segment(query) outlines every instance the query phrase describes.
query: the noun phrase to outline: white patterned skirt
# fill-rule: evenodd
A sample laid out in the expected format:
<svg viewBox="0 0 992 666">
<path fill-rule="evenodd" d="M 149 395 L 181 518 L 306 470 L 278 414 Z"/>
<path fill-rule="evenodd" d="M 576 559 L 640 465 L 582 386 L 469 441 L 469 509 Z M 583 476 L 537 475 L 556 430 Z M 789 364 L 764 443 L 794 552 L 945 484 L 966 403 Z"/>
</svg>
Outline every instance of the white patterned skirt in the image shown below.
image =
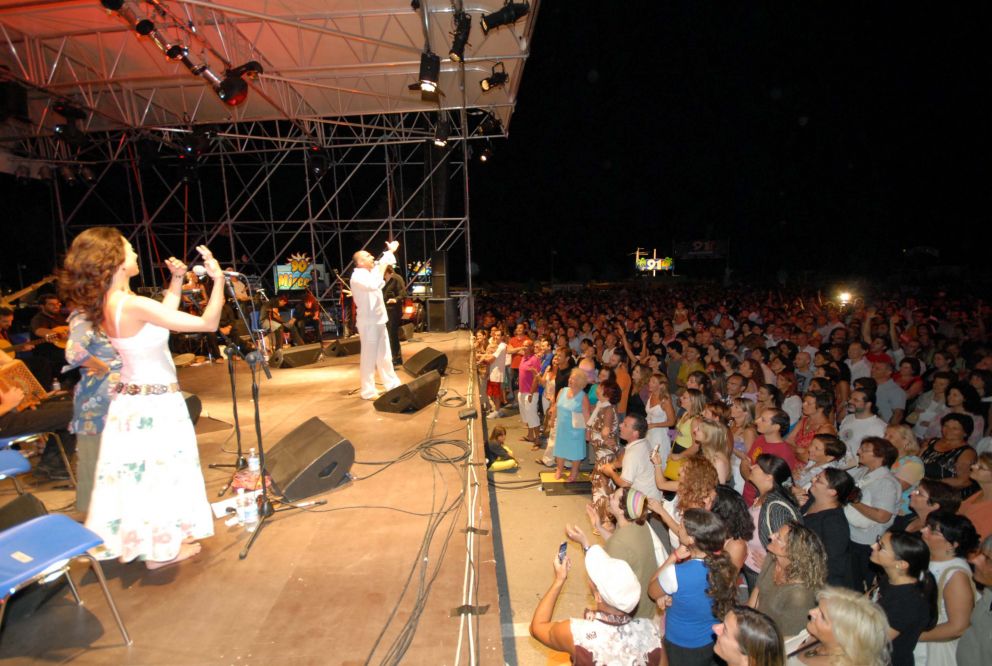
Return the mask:
<svg viewBox="0 0 992 666">
<path fill-rule="evenodd" d="M 195 434 L 182 393 L 175 392 L 162 395 L 117 395 L 110 405 L 106 425 L 102 435 L 94 486 L 86 525 L 105 541 L 95 554 L 102 559 L 119 558 L 123 563 L 138 559 L 160 562 L 175 559 L 184 540 L 213 536 L 213 521 L 200 464 Z"/>
</svg>

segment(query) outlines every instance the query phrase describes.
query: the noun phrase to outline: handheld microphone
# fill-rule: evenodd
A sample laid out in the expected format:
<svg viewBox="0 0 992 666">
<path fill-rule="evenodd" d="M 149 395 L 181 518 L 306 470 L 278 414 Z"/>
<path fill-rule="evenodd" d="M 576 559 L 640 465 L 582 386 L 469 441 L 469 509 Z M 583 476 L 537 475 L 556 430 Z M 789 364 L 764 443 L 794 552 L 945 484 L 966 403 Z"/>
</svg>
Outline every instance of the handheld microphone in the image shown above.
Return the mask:
<svg viewBox="0 0 992 666">
<path fill-rule="evenodd" d="M 196 265 L 191 269 L 197 276 L 201 280 L 207 276 L 207 272 L 204 266 L 200 265 Z M 240 278 L 244 277 L 243 274 L 233 271 L 222 271 L 225 278 Z"/>
</svg>

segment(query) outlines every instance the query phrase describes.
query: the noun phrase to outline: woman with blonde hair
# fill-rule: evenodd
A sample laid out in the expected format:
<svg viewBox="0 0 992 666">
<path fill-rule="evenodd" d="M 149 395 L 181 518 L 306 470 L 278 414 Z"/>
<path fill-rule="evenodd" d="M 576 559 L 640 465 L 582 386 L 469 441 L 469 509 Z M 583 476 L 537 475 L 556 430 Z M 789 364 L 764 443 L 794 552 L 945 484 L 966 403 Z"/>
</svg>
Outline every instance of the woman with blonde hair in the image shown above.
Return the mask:
<svg viewBox="0 0 992 666">
<path fill-rule="evenodd" d="M 888 638 L 889 625 L 884 612 L 864 595 L 843 588 L 826 587 L 817 594 L 818 605 L 810 610 L 806 630 L 820 642 L 789 659 L 788 664 L 798 664 L 834 666 L 886 666 L 889 662 L 890 642 Z"/>
<path fill-rule="evenodd" d="M 745 482 L 740 472 L 741 461 L 745 459 L 757 435 L 755 424 L 755 406 L 753 401 L 747 398 L 735 398 L 730 404 L 730 416 L 729 420 L 732 445 L 732 455 L 731 462 L 734 488 L 740 493 L 744 490 Z"/>
<path fill-rule="evenodd" d="M 825 586 L 827 563 L 825 549 L 820 539 L 815 533 L 796 522 L 790 522 L 781 526 L 772 536 L 767 548 L 768 556 L 747 604 L 769 615 L 775 622 L 784 636 L 789 637 L 802 632 L 808 611 L 816 605 L 816 593 Z"/>
<path fill-rule="evenodd" d="M 664 476 L 671 480 L 677 480 L 679 469 L 685 459 L 695 455 L 699 449 L 698 445 L 693 441 L 692 432 L 693 421 L 702 414 L 706 404 L 706 397 L 699 389 L 686 388 L 679 399 L 679 403 L 684 412 L 676 424 L 677 435 L 667 462 L 664 468 Z"/>
<path fill-rule="evenodd" d="M 905 424 L 887 425 L 884 437 L 897 448 L 898 458 L 891 468 L 893 474 L 899 482 L 902 490 L 898 513 L 900 517 L 908 516 L 911 512 L 909 504 L 911 495 L 925 475 L 924 464 L 919 456 L 920 448 L 919 443 L 910 426 Z"/>
<path fill-rule="evenodd" d="M 557 463 L 556 478 L 559 479 L 563 477 L 565 461 L 571 461 L 571 470 L 568 479 L 571 483 L 578 479 L 580 462 L 586 457 L 586 427 L 590 414 L 589 400 L 584 391 L 588 381 L 585 371 L 579 368 L 575 368 L 569 373 L 567 386 L 559 391 L 555 405 L 556 428 L 555 435 L 555 454 Z"/>
<path fill-rule="evenodd" d="M 671 450 L 671 442 L 669 436 L 668 429 L 675 425 L 675 411 L 669 391 L 669 387 L 667 377 L 660 373 L 653 373 L 648 382 L 649 395 L 645 405 L 648 428 L 647 438 L 653 450 L 658 451 L 663 465 L 666 463 Z"/>
<path fill-rule="evenodd" d="M 695 420 L 693 427 L 693 436 L 694 444 L 698 445 L 702 456 L 711 462 L 717 471 L 720 484 L 726 483 L 730 477 L 731 469 L 728 453 L 727 430 L 725 426 L 715 421 L 700 417 Z"/>
</svg>

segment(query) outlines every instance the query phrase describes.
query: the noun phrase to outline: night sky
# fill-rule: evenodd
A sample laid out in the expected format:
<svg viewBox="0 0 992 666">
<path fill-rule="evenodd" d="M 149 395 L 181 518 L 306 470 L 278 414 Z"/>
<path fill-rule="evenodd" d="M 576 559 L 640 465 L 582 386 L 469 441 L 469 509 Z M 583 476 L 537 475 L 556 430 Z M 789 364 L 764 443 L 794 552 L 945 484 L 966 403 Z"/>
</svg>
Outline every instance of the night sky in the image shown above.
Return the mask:
<svg viewBox="0 0 992 666">
<path fill-rule="evenodd" d="M 989 113 L 986 88 L 992 63 L 987 46 L 988 17 L 974 4 L 917 8 L 901 3 L 841 6 L 834 3 L 705 3 L 700 2 L 612 3 L 603 12 L 581 11 L 574 6 L 547 2 L 541 11 L 508 142 L 498 145 L 496 160 L 473 171 L 473 244 L 482 277 L 550 276 L 549 248 L 556 248 L 555 274 L 560 279 L 627 275 L 635 246 L 670 251 L 673 239 L 730 238 L 730 263 L 738 277 L 782 269 L 867 272 L 906 261 L 901 251 L 920 245 L 936 246 L 942 263 L 975 263 L 988 258 Z"/>
<path fill-rule="evenodd" d="M 508 140 L 495 143 L 495 160 L 472 166 L 472 242 L 478 282 L 549 280 L 553 255 L 556 280 L 621 278 L 630 275 L 636 246 L 669 255 L 674 241 L 729 238 L 733 276 L 745 280 L 788 273 L 879 274 L 922 263 L 966 265 L 971 275 L 989 275 L 990 110 L 985 102 L 992 64 L 988 43 L 989 18 L 980 3 L 838 5 L 834 3 L 703 3 L 687 0 L 675 2 L 597 3 L 542 3 Z M 16 264 L 28 265 L 26 279 L 41 273 L 53 254 L 51 215 L 45 184 L 14 186 L 12 177 L 1 177 L 0 196 L 16 210 L 0 249 L 0 281 L 16 287 Z M 723 262 L 676 264 L 685 275 L 722 275 Z M 940 258 L 905 252 L 917 246 L 934 247 Z"/>
</svg>

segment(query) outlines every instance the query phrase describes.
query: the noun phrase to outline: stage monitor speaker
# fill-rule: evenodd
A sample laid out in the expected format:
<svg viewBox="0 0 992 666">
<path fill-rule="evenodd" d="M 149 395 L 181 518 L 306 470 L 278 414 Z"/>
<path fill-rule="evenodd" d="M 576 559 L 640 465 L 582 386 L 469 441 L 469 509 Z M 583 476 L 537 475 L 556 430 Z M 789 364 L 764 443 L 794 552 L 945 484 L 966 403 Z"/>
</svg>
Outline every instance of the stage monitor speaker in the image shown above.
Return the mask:
<svg viewBox="0 0 992 666">
<path fill-rule="evenodd" d="M 293 347 L 285 347 L 276 351 L 269 360 L 269 366 L 276 368 L 295 368 L 312 364 L 318 361 L 322 354 L 322 347 L 321 343 L 314 343 Z"/>
<path fill-rule="evenodd" d="M 284 437 L 265 454 L 266 468 L 277 490 L 281 491 L 288 501 L 294 501 L 331 490 L 348 480 L 348 474 L 354 462 L 355 452 L 352 443 L 318 418 L 313 416 Z"/>
<path fill-rule="evenodd" d="M 437 371 L 439 374 L 444 375 L 448 364 L 448 358 L 444 353 L 430 347 L 426 347 L 415 354 L 403 364 L 403 369 L 415 377 L 418 377 L 432 371 Z"/>
<path fill-rule="evenodd" d="M 202 402 L 197 395 L 186 391 L 182 391 L 182 394 L 186 403 L 190 418 L 190 419 L 195 427 L 201 414 L 202 410 Z"/>
<path fill-rule="evenodd" d="M 0 507 L 0 533 L 14 526 L 48 513 L 43 503 L 36 496 L 29 494 L 18 495 L 15 499 Z"/>
<path fill-rule="evenodd" d="M 431 273 L 432 295 L 435 298 L 447 298 L 449 294 L 448 290 L 447 271 L 447 251 L 437 251 L 432 254 L 431 261 Z"/>
<path fill-rule="evenodd" d="M 452 298 L 432 298 L 428 300 L 427 308 L 428 322 L 428 330 L 432 332 L 447 332 L 454 331 L 458 326 L 457 305 L 456 299 Z"/>
<path fill-rule="evenodd" d="M 400 325 L 399 330 L 399 337 L 400 341 L 407 341 L 413 339 L 415 332 L 415 326 L 411 323 Z"/>
<path fill-rule="evenodd" d="M 330 344 L 325 351 L 325 355 L 338 357 L 359 354 L 361 344 L 359 336 L 355 336 L 348 338 L 342 338 L 335 341 Z"/>
<path fill-rule="evenodd" d="M 385 393 L 374 402 L 375 410 L 393 413 L 414 412 L 419 410 L 435 401 L 440 387 L 441 377 L 437 371 L 432 371 Z"/>
</svg>

